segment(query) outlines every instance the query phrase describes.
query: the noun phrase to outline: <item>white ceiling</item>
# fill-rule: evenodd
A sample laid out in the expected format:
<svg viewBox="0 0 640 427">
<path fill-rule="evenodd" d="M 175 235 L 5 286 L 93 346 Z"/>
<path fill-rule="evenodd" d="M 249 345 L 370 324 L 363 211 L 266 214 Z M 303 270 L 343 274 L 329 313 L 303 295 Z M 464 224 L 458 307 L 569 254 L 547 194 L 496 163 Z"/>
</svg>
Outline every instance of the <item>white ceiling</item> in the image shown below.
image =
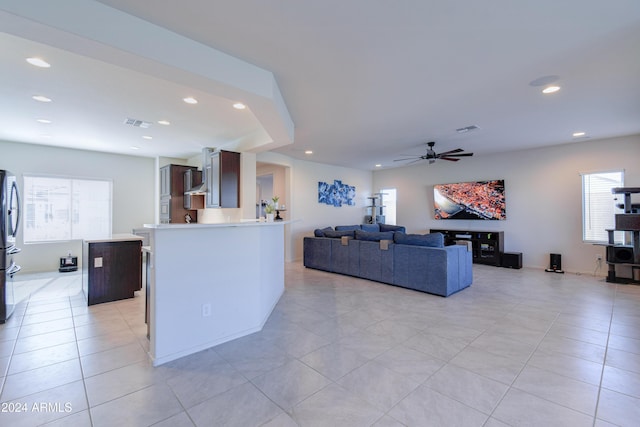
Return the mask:
<svg viewBox="0 0 640 427">
<path fill-rule="evenodd" d="M 56 3 L 68 20 L 88 24 L 54 37 L 44 38 L 40 26 L 60 27 L 50 13 L 26 18 L 4 0 L 0 2 L 5 33 L 0 34 L 0 139 L 49 144 L 140 155 L 184 157 L 198 153 L 205 146 L 221 146 L 251 140 L 256 152 L 268 148 L 296 158 L 364 169 L 399 166 L 393 160 L 407 154 L 424 154 L 424 142 L 435 140 L 437 153 L 460 147 L 480 157 L 502 151 L 582 141 L 571 134 L 583 130 L 591 140 L 640 133 L 640 2 L 636 0 L 580 0 L 515 2 L 511 0 L 459 1 L 407 0 L 399 2 L 365 0 L 304 2 L 298 0 L 221 2 L 206 0 L 175 1 L 109 0 L 98 2 L 71 0 Z M 116 8 L 103 15 L 107 19 L 117 19 L 121 11 L 190 39 L 194 48 L 202 44 L 273 73 L 287 111 L 278 108 L 278 94 L 264 106 L 261 97 L 203 82 L 193 74 L 163 72 L 140 66 L 142 56 L 103 54 L 89 34 L 93 23 L 79 12 L 79 3 Z M 166 41 L 140 27 L 136 40 L 119 26 L 112 26 L 113 37 L 122 36 L 121 42 L 143 43 L 156 50 L 167 47 Z M 556 75 L 561 91 L 548 96 L 530 82 L 548 75 Z M 172 126 L 153 125 L 147 131 L 121 124 L 127 116 L 148 121 L 171 120 Z M 43 56 L 54 65 L 48 70 L 32 68 L 23 58 L 37 55 Z M 37 91 L 47 91 L 55 102 L 40 106 L 29 98 Z M 229 107 L 237 95 L 251 107 L 238 112 Z M 195 108 L 180 101 L 188 93 L 201 101 Z M 481 129 L 460 135 L 454 129 L 475 124 Z M 296 128 L 291 143 L 286 131 L 289 114 Z M 34 119 L 48 115 L 55 121 L 49 125 L 38 124 Z M 47 0 L 23 0 L 23 4 L 45 5 Z M 153 140 L 142 140 L 142 135 L 152 132 Z M 315 153 L 309 157 L 303 153 L 307 148 Z"/>
</svg>

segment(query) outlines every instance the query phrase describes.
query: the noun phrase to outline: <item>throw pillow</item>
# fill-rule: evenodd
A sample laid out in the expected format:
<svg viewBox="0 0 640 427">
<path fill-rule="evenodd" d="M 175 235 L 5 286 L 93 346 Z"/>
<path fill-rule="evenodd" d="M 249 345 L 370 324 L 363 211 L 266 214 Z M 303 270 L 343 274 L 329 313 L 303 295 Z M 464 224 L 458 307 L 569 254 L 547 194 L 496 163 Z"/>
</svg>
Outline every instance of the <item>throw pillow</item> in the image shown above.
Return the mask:
<svg viewBox="0 0 640 427">
<path fill-rule="evenodd" d="M 326 227 L 322 229 L 315 229 L 314 232 L 314 236 L 317 237 L 325 237 L 325 232 L 328 231 L 333 231 L 333 228 L 331 227 Z"/>
<path fill-rule="evenodd" d="M 362 223 L 361 228 L 363 231 L 372 232 L 380 232 L 380 224 L 376 223 L 377 224 L 363 224 Z"/>
<path fill-rule="evenodd" d="M 389 240 L 394 240 L 394 232 L 370 232 L 359 230 L 355 230 L 355 238 L 358 240 L 372 241 Z"/>
<path fill-rule="evenodd" d="M 402 232 L 396 232 L 394 236 L 394 242 L 397 244 L 401 244 L 423 246 L 429 247 L 444 248 L 444 235 L 441 233 L 432 233 L 423 235 L 417 234 L 406 234 Z"/>
<path fill-rule="evenodd" d="M 406 233 L 406 228 L 403 226 L 392 225 L 384 224 L 379 224 L 380 230 L 381 232 L 392 231 L 398 231 L 404 233 Z"/>
<path fill-rule="evenodd" d="M 344 236 L 349 237 L 354 237 L 354 231 L 352 230 L 327 230 L 324 232 L 324 236 L 330 238 L 340 238 Z"/>
</svg>

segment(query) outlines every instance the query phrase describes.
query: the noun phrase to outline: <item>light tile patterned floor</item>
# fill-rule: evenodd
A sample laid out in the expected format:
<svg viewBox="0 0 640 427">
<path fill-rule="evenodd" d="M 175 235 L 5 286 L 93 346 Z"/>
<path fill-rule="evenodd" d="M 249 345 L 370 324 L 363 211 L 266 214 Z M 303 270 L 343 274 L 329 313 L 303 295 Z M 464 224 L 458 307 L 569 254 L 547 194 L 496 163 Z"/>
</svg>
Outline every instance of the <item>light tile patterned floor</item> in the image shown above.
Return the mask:
<svg viewBox="0 0 640 427">
<path fill-rule="evenodd" d="M 0 326 L 0 375 L 2 411 L 0 425 L 123 426 L 386 426 L 637 426 L 640 419 L 640 285 L 612 285 L 592 276 L 548 273 L 537 270 L 511 270 L 474 264 L 474 285 L 448 299 L 363 280 L 306 269 L 297 263 L 286 265 L 286 292 L 262 331 L 153 369 L 148 360 L 143 294 L 129 300 L 86 307 L 80 294 L 80 275 L 37 276 L 28 286 L 41 289 L 22 304 L 6 325 Z"/>
</svg>

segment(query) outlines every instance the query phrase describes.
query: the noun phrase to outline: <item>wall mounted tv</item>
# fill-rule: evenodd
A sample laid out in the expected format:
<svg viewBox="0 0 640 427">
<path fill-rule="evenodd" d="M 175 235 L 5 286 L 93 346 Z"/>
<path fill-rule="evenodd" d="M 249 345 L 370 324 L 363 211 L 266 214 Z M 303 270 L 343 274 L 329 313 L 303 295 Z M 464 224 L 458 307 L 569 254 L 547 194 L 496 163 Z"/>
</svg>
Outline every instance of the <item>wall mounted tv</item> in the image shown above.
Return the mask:
<svg viewBox="0 0 640 427">
<path fill-rule="evenodd" d="M 434 215 L 435 219 L 492 220 L 506 220 L 506 209 L 504 185 L 504 180 L 491 180 L 487 181 L 466 182 L 434 185 Z"/>
</svg>

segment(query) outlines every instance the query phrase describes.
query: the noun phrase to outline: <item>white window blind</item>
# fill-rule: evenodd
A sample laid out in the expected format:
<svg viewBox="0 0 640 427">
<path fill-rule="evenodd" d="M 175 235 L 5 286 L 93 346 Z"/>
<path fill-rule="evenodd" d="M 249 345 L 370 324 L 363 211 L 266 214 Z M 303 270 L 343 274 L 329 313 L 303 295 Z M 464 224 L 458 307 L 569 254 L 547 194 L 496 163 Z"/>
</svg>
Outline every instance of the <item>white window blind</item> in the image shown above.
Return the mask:
<svg viewBox="0 0 640 427">
<path fill-rule="evenodd" d="M 43 176 L 34 176 L 24 175 L 24 243 L 30 243 L 60 241 L 80 239 L 102 238 L 110 235 L 112 227 L 112 181 Z"/>
<path fill-rule="evenodd" d="M 612 195 L 611 189 L 617 187 L 623 187 L 623 171 L 582 174 L 583 218 L 583 241 L 588 242 L 608 242 L 607 229 L 613 229 L 615 226 L 615 213 L 621 211 L 615 207 L 614 193 Z M 616 242 L 622 241 L 622 233 L 616 233 L 615 238 Z"/>
</svg>

